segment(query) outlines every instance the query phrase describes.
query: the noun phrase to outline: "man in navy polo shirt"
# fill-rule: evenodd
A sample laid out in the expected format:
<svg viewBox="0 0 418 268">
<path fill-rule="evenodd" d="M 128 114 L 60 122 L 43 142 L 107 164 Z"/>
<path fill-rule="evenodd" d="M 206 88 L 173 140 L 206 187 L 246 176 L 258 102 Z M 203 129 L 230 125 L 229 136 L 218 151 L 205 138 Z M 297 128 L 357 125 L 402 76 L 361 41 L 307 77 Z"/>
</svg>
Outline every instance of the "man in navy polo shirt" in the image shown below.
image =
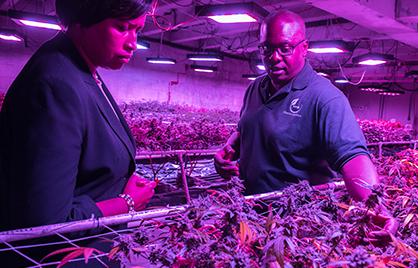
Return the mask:
<svg viewBox="0 0 418 268">
<path fill-rule="evenodd" d="M 308 180 L 312 185 L 325 183 L 338 172 L 342 174 L 346 187 L 353 198 L 357 200 L 365 200 L 371 192 L 357 183 L 357 177 L 371 185 L 378 183 L 377 173 L 367 150 L 365 139 L 344 94 L 327 80 L 317 74 L 306 60 L 308 45 L 305 35 L 305 25 L 301 17 L 291 11 L 279 11 L 267 17 L 260 27 L 260 53 L 268 74 L 258 77 L 246 90 L 237 132 L 232 135 L 225 146 L 215 156 L 215 165 L 219 173 L 224 177 L 239 175 L 243 179 L 247 194 L 263 193 L 281 189 L 292 183 L 296 183 L 301 180 Z M 234 161 L 239 158 L 239 170 Z"/>
</svg>

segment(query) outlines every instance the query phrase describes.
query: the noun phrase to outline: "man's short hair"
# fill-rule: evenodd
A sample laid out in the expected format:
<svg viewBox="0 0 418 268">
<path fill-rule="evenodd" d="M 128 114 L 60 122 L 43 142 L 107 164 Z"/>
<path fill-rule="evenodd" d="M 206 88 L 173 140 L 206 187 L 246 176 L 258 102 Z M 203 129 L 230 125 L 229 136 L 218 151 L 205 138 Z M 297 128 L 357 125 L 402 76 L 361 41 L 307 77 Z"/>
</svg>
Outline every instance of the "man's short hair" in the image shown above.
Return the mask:
<svg viewBox="0 0 418 268">
<path fill-rule="evenodd" d="M 305 37 L 306 29 L 305 23 L 302 17 L 296 13 L 288 10 L 282 9 L 281 9 L 269 14 L 262 22 L 260 26 L 260 31 L 262 26 L 267 24 L 277 19 L 278 18 L 280 18 L 288 22 L 295 22 L 299 25 L 302 32 Z"/>
<path fill-rule="evenodd" d="M 63 25 L 68 26 L 75 24 L 79 24 L 84 27 L 90 26 L 109 18 L 127 19 L 126 20 L 134 19 L 148 12 L 152 3 L 155 0 L 56 0 L 55 4 L 56 8 L 56 13 Z"/>
</svg>

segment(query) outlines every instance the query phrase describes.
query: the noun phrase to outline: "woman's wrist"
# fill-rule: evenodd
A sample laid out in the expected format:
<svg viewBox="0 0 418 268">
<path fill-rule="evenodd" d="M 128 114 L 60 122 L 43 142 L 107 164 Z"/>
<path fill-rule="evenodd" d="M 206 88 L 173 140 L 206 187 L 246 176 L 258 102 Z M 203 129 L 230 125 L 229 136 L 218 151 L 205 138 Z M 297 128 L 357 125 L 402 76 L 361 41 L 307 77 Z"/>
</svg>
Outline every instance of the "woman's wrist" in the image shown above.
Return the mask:
<svg viewBox="0 0 418 268">
<path fill-rule="evenodd" d="M 122 198 L 125 201 L 128 208 L 128 212 L 130 213 L 134 213 L 135 211 L 135 202 L 131 196 L 132 195 L 130 195 L 126 193 L 123 193 L 118 195 L 118 197 Z"/>
<path fill-rule="evenodd" d="M 104 216 L 111 216 L 121 214 L 128 213 L 129 209 L 127 202 L 122 198 L 120 197 L 110 199 L 101 201 L 96 203 L 96 204 Z"/>
</svg>

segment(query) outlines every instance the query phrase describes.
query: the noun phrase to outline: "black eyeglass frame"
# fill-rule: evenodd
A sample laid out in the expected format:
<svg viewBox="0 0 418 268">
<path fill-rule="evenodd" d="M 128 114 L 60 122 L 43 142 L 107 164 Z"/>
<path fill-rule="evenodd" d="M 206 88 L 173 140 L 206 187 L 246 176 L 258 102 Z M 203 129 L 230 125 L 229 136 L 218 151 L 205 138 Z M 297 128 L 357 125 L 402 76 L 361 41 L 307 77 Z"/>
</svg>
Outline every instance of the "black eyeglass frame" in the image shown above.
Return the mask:
<svg viewBox="0 0 418 268">
<path fill-rule="evenodd" d="M 274 47 L 272 46 L 268 46 L 261 44 L 258 46 L 260 54 L 263 56 L 269 56 L 273 55 L 274 52 L 278 52 L 279 55 L 284 56 L 289 56 L 293 55 L 295 48 L 307 40 L 305 39 L 303 39 L 297 43 L 293 45 L 285 44 L 287 45 L 282 45 Z M 286 52 L 281 51 L 284 46 L 288 46 L 286 48 L 290 50 Z"/>
</svg>

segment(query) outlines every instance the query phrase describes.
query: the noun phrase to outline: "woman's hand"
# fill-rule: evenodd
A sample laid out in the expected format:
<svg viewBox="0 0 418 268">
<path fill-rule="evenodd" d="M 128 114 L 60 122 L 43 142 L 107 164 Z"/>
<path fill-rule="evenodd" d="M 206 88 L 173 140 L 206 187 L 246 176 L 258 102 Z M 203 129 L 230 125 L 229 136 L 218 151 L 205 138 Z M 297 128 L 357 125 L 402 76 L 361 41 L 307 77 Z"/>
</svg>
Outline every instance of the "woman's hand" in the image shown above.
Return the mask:
<svg viewBox="0 0 418 268">
<path fill-rule="evenodd" d="M 134 201 L 135 205 L 135 210 L 138 211 L 144 209 L 151 199 L 154 194 L 154 188 L 156 187 L 156 183 L 154 181 L 150 181 L 144 178 L 139 177 L 135 172 L 129 179 L 124 189 L 123 193 L 131 196 Z"/>
</svg>

